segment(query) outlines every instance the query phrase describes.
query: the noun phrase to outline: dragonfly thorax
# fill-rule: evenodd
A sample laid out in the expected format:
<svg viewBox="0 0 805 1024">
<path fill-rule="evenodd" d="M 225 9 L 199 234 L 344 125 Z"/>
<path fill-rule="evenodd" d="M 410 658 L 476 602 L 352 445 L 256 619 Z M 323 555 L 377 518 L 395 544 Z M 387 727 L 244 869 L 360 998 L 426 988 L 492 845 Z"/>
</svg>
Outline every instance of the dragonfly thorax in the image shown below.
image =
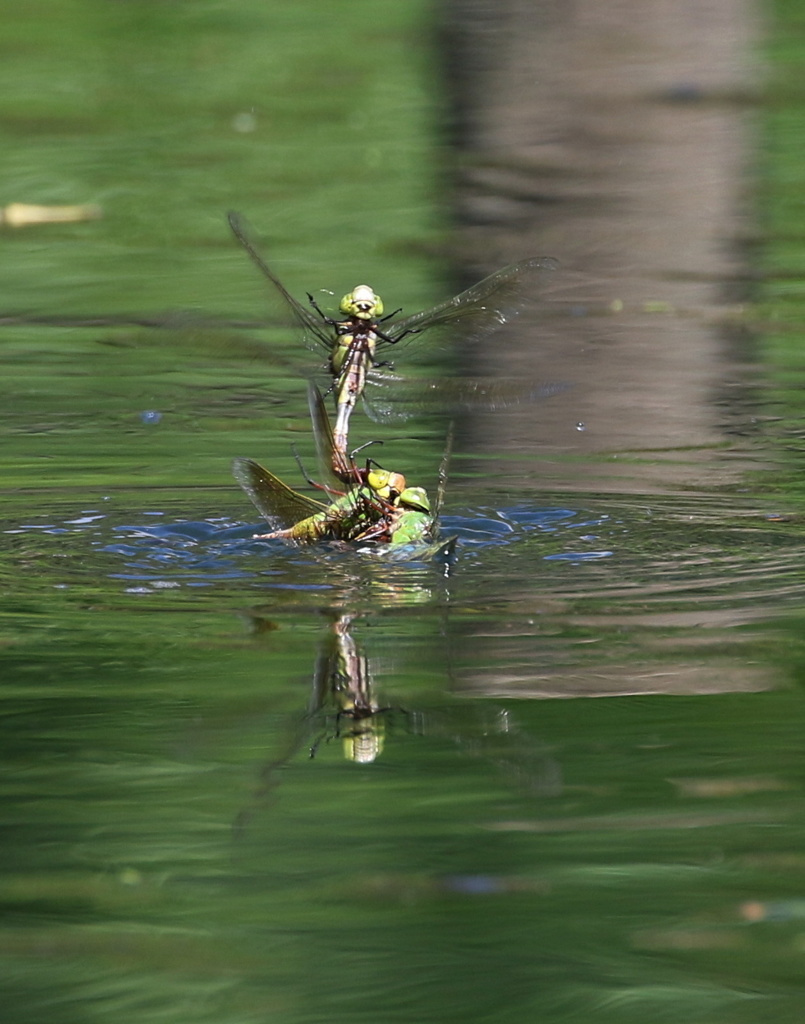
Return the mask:
<svg viewBox="0 0 805 1024">
<path fill-rule="evenodd" d="M 345 314 L 359 319 L 368 320 L 374 319 L 382 315 L 384 307 L 381 298 L 375 294 L 372 288 L 367 285 L 359 285 L 341 299 L 340 310 Z"/>
</svg>

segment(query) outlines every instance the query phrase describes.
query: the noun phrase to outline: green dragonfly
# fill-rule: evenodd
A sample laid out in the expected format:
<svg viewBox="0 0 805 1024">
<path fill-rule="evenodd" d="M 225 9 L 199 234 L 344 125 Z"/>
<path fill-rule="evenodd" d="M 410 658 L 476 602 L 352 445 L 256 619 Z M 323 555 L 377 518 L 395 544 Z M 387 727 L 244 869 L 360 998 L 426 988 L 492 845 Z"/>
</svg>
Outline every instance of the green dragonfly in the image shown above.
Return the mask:
<svg viewBox="0 0 805 1024">
<path fill-rule="evenodd" d="M 326 503 L 297 492 L 253 459 L 236 458 L 233 462 L 233 475 L 259 511 L 272 527 L 272 532 L 256 535 L 261 538 L 283 538 L 302 543 L 313 543 L 324 540 L 370 542 L 398 545 L 427 541 L 432 534 L 434 523 L 427 494 L 422 487 L 408 486 L 403 475 L 369 463 L 364 469 L 334 452 L 332 430 L 320 391 L 312 382 L 309 386 L 309 399 L 319 462 L 328 484 L 317 485 L 331 496 L 331 501 Z"/>
<path fill-rule="evenodd" d="M 327 504 L 296 491 L 256 461 L 237 457 L 233 462 L 233 475 L 258 510 L 273 528 L 269 533 L 254 535 L 260 539 L 282 538 L 305 544 L 331 540 L 349 542 L 371 542 L 393 544 L 407 544 L 428 540 L 433 524 L 427 493 L 420 487 L 408 487 L 392 501 L 382 498 L 367 485 L 351 489 Z"/>
<path fill-rule="evenodd" d="M 443 501 L 447 475 L 447 469 L 452 447 L 452 424 L 439 471 L 439 484 L 436 507 L 433 511 L 426 492 L 422 487 L 408 486 L 402 474 L 384 469 L 371 459 L 365 468 L 358 467 L 353 456 L 347 457 L 339 450 L 321 392 L 314 382 L 308 382 L 308 402 L 317 453 L 318 466 L 322 479 L 329 480 L 333 491 L 346 484 L 367 485 L 376 495 L 392 504 L 388 519 L 391 544 L 395 546 L 421 545 L 433 539 L 437 531 L 436 522 Z M 444 544 L 436 544 L 433 553 L 443 550 Z"/>
<path fill-rule="evenodd" d="M 444 499 L 447 481 L 447 472 L 453 444 L 453 424 L 451 423 L 439 471 L 437 498 L 435 508 L 431 508 L 427 494 L 422 487 L 408 486 L 402 474 L 383 469 L 371 459 L 365 469 L 358 467 L 353 457 L 346 458 L 337 448 L 332 427 L 321 392 L 314 382 L 308 382 L 308 403 L 316 446 L 319 471 L 323 479 L 329 479 L 332 488 L 336 490 L 345 483 L 368 485 L 375 494 L 393 503 L 389 519 L 390 538 L 395 557 L 408 558 L 415 555 L 421 558 L 450 560 L 455 547 L 456 538 L 450 538 L 445 541 L 438 540 L 438 518 Z"/>
<path fill-rule="evenodd" d="M 385 735 L 385 714 L 395 709 L 379 705 L 373 690 L 373 682 L 367 658 L 352 636 L 351 627 L 354 616 L 341 613 L 336 616 L 329 635 L 321 646 L 314 671 L 314 688 L 317 710 L 321 711 L 329 705 L 335 707 L 334 722 L 335 728 L 331 735 L 325 730 L 310 747 L 309 756 L 314 758 L 322 740 L 341 739 L 346 759 L 359 764 L 371 764 L 382 753 Z"/>
<path fill-rule="evenodd" d="M 354 489 L 328 504 L 309 497 L 296 491 L 256 461 L 244 458 L 235 458 L 232 465 L 233 475 L 258 510 L 272 528 L 271 532 L 254 535 L 262 539 L 282 538 L 302 543 L 313 543 L 324 540 L 354 541 L 368 533 L 385 518 L 385 507 L 374 500 L 369 489 Z"/>
<path fill-rule="evenodd" d="M 400 309 L 385 315 L 382 299 L 367 285 L 359 285 L 341 299 L 338 317 L 327 316 L 319 307 L 310 292 L 305 305 L 291 295 L 265 261 L 250 238 L 239 214 L 232 212 L 227 217 L 234 235 L 258 268 L 278 292 L 295 321 L 303 329 L 305 342 L 313 350 L 323 349 L 328 355 L 337 412 L 334 436 L 336 451 L 347 455 L 349 418 L 367 383 L 390 386 L 386 393 L 392 401 L 399 378 L 378 372 L 387 363 L 377 358 L 386 349 L 417 340 L 427 330 L 430 337 L 461 333 L 463 344 L 484 338 L 512 320 L 535 291 L 540 275 L 555 268 L 558 262 L 548 257 L 529 258 L 502 269 L 457 295 L 427 310 L 399 318 Z M 494 405 L 506 402 L 497 395 L 494 383 L 464 378 L 459 384 L 471 404 Z M 544 393 L 544 389 L 531 389 L 533 393 Z"/>
<path fill-rule="evenodd" d="M 324 610 L 330 621 L 319 643 L 314 664 L 312 687 L 306 712 L 296 726 L 289 729 L 277 754 L 260 767 L 258 785 L 249 804 L 241 809 L 235 820 L 235 828 L 240 834 L 248 827 L 258 812 L 273 800 L 283 775 L 282 771 L 303 747 L 307 747 L 309 759 L 315 758 L 321 746 L 336 740 L 341 742 L 344 757 L 353 763 L 365 765 L 373 763 L 383 752 L 387 721 L 399 713 L 409 717 L 402 708 L 382 705 L 372 676 L 371 665 L 359 642 L 351 635 L 355 615 L 337 607 Z M 247 617 L 256 632 L 276 626 L 256 614 Z"/>
</svg>

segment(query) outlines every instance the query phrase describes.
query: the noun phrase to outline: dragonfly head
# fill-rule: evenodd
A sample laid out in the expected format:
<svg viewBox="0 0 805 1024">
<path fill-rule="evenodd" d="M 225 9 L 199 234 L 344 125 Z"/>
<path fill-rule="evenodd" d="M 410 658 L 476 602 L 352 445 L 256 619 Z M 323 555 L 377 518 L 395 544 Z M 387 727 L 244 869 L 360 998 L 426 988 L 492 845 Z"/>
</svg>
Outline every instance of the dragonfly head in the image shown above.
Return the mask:
<svg viewBox="0 0 805 1024">
<path fill-rule="evenodd" d="M 407 509 L 429 513 L 431 510 L 429 498 L 424 488 L 416 486 L 407 487 L 400 493 L 398 505 Z"/>
<path fill-rule="evenodd" d="M 381 498 L 388 500 L 392 500 L 403 493 L 406 488 L 406 480 L 402 474 L 373 467 L 368 473 L 366 480 L 370 488 Z"/>
<path fill-rule="evenodd" d="M 375 294 L 372 288 L 367 285 L 358 285 L 355 289 L 343 297 L 340 304 L 340 309 L 344 314 L 365 320 L 375 319 L 383 313 L 383 303 L 379 296 Z"/>
<path fill-rule="evenodd" d="M 381 754 L 384 746 L 384 730 L 382 721 L 379 717 L 369 722 L 362 722 L 360 728 L 353 731 L 343 737 L 343 743 L 344 755 L 346 759 L 360 764 L 371 764 Z"/>
</svg>

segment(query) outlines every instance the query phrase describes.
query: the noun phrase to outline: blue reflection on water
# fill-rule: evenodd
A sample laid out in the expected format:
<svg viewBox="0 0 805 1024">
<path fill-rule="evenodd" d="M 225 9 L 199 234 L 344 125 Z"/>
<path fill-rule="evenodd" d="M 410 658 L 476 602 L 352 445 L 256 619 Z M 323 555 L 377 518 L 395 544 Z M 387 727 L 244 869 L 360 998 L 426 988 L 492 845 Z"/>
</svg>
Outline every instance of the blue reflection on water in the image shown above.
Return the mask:
<svg viewBox="0 0 805 1024">
<path fill-rule="evenodd" d="M 97 509 L 89 509 L 58 522 L 26 523 L 4 531 L 10 534 L 33 532 L 55 535 L 76 534 L 90 535 L 94 549 L 121 558 L 121 571 L 109 573 L 109 578 L 148 585 L 130 588 L 130 593 L 183 586 L 207 586 L 218 581 L 282 575 L 291 565 L 312 566 L 325 557 L 354 557 L 354 552 L 339 544 L 322 544 L 307 548 L 293 546 L 282 540 L 255 539 L 255 533 L 265 530 L 265 523 L 247 524 L 221 516 L 200 520 L 164 520 L 164 511 L 145 512 L 152 522 L 136 524 L 111 525 Z M 501 509 L 478 508 L 440 518 L 442 538 L 457 537 L 458 557 L 520 542 L 534 535 L 562 536 L 563 546 L 571 541 L 572 549 L 543 553 L 544 560 L 578 562 L 608 558 L 612 551 L 589 549 L 599 538 L 589 528 L 601 526 L 610 517 L 562 507 L 539 508 L 523 504 Z M 278 580 L 273 585 L 296 589 L 326 589 L 327 583 L 300 582 L 296 584 Z"/>
<path fill-rule="evenodd" d="M 489 875 L 449 875 L 442 878 L 442 885 L 447 890 L 465 895 L 474 896 L 496 895 L 507 891 L 505 883 L 502 879 Z"/>
</svg>

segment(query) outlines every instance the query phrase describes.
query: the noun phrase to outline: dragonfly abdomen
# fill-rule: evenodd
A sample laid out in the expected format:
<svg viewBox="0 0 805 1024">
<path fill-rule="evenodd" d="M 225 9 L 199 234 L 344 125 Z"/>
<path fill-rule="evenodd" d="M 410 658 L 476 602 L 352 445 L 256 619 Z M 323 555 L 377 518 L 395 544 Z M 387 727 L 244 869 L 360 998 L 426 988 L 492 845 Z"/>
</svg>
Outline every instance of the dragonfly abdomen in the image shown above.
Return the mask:
<svg viewBox="0 0 805 1024">
<path fill-rule="evenodd" d="M 337 416 L 334 431 L 335 451 L 342 454 L 346 453 L 350 415 L 364 389 L 368 371 L 374 365 L 377 340 L 372 324 L 353 320 L 349 325 L 349 333 L 339 334 L 338 343 L 331 354 L 331 369 L 336 379 L 334 390 L 336 396 Z"/>
</svg>

